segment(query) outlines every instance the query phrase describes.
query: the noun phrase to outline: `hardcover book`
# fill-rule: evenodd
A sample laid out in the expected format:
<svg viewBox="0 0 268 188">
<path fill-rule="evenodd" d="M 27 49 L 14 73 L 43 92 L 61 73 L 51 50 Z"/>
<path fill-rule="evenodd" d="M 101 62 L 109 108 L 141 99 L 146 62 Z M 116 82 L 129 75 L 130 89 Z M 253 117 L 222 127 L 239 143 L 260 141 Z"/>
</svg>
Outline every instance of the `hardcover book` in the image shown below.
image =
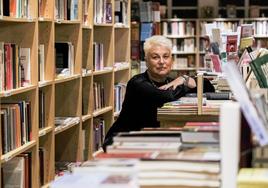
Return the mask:
<svg viewBox="0 0 268 188">
<path fill-rule="evenodd" d="M 263 56 L 255 59 L 255 60 L 250 63 L 250 67 L 251 67 L 254 74 L 258 82 L 260 87 L 263 88 L 268 88 L 268 82 L 267 84 L 268 74 L 268 54 L 267 54 Z"/>
</svg>

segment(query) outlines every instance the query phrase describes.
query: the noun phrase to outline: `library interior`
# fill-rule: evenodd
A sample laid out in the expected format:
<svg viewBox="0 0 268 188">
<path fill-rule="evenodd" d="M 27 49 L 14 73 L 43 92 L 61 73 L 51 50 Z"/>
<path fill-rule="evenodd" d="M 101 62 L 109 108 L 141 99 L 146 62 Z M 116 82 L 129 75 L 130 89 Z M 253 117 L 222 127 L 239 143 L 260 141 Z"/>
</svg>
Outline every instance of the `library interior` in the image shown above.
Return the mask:
<svg viewBox="0 0 268 188">
<path fill-rule="evenodd" d="M 198 188 L 264 188 L 268 186 L 268 1 L 259 0 L 73 0 L 0 0 L 0 169 L 0 188 Z"/>
</svg>

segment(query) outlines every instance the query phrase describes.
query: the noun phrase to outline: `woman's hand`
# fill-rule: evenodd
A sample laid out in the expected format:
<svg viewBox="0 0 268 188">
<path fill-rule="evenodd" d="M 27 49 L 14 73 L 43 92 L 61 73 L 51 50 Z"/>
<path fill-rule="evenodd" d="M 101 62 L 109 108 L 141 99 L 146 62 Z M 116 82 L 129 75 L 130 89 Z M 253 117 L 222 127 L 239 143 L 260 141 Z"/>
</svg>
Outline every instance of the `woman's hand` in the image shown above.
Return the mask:
<svg viewBox="0 0 268 188">
<path fill-rule="evenodd" d="M 183 84 L 188 87 L 191 88 L 192 88 L 196 87 L 196 83 L 194 79 L 188 76 L 181 76 L 177 78 L 171 82 L 160 87 L 159 88 L 159 89 L 166 90 L 170 88 L 174 89 L 173 90 L 178 86 Z"/>
</svg>

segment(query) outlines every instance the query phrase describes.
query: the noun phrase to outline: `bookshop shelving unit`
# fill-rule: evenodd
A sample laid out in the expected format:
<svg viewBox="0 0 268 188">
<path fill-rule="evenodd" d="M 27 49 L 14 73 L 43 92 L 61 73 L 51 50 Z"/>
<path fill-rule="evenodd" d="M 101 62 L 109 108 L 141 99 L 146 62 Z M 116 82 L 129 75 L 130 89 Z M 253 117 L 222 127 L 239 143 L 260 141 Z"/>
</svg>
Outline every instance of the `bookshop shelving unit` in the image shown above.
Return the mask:
<svg viewBox="0 0 268 188">
<path fill-rule="evenodd" d="M 94 122 L 101 118 L 105 123 L 105 133 L 114 121 L 114 84 L 119 83 L 126 84 L 130 77 L 130 2 L 126 0 L 108 0 L 110 8 L 112 23 L 94 23 L 94 4 L 100 2 L 95 0 L 79 0 L 74 12 L 77 11 L 75 18 L 67 19 L 59 16 L 55 9 L 61 9 L 60 1 L 55 0 L 51 1 L 45 0 L 41 1 L 29 0 L 29 16 L 21 18 L 6 16 L 2 6 L 0 13 L 0 42 L 16 44 L 21 47 L 30 49 L 30 84 L 26 86 L 0 90 L 1 124 L 0 128 L 1 137 L 5 134 L 3 128 L 4 117 L 2 113 L 3 103 L 18 102 L 24 100 L 30 103 L 31 140 L 22 145 L 3 154 L 4 144 L 0 138 L 1 156 L 0 168 L 17 156 L 25 152 L 31 153 L 31 173 L 30 184 L 34 187 L 44 186 L 55 178 L 55 162 L 66 161 L 70 162 L 90 159 L 95 149 L 95 132 Z M 55 42 L 70 42 L 73 46 L 73 73 L 68 76 L 60 77 L 56 76 L 56 51 Z M 94 70 L 94 42 L 103 43 L 103 70 Z M 104 104 L 99 108 L 95 109 L 94 82 L 102 83 L 104 97 Z M 78 121 L 60 128 L 55 125 L 55 117 L 77 117 Z M 119 23 L 114 14 L 115 9 L 119 11 L 123 2 L 125 3 L 124 16 L 128 22 Z M 43 79 L 39 79 L 41 70 L 39 63 L 42 54 L 44 66 L 42 67 Z M 0 55 L 4 56 L 4 49 L 0 48 Z M 44 178 L 41 186 L 39 176 Z M 41 149 L 43 154 L 43 161 L 40 156 Z M 0 59 L 1 69 L 4 62 Z"/>
</svg>

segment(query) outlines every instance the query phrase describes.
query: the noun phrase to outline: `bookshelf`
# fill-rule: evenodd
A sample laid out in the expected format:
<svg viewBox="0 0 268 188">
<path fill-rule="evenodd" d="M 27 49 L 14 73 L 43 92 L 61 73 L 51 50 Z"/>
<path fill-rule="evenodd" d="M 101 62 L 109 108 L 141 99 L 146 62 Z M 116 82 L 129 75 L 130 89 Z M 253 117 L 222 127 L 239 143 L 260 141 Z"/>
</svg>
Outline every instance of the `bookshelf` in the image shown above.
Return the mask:
<svg viewBox="0 0 268 188">
<path fill-rule="evenodd" d="M 3 124 L 7 118 L 3 112 L 7 108 L 4 103 L 19 103 L 13 108 L 18 109 L 19 104 L 24 102 L 28 110 L 29 126 L 28 130 L 31 135 L 26 142 L 4 152 L 0 152 L 1 161 L 0 167 L 21 154 L 27 152 L 31 153 L 31 178 L 27 180 L 34 187 L 40 187 L 47 184 L 55 178 L 55 162 L 73 162 L 91 159 L 95 145 L 95 122 L 104 123 L 102 137 L 114 121 L 114 85 L 118 83 L 126 84 L 130 77 L 130 2 L 126 0 L 114 0 L 102 1 L 102 3 L 107 2 L 107 9 L 100 18 L 107 20 L 100 23 L 100 19 L 94 15 L 94 8 L 100 2 L 95 0 L 84 0 L 72 1 L 71 10 L 65 9 L 61 1 L 53 1 L 43 0 L 39 1 L 29 0 L 29 11 L 27 16 L 7 16 L 8 10 L 1 8 L 0 24 L 1 28 L 0 35 L 0 54 L 4 58 L 0 58 L 1 77 L 4 70 L 5 56 L 6 50 L 12 50 L 18 54 L 12 61 L 20 63 L 20 55 L 17 49 L 22 48 L 27 52 L 25 56 L 29 61 L 29 69 L 24 70 L 30 81 L 26 83 L 20 76 L 20 69 L 15 69 L 13 83 L 6 88 L 4 77 L 8 78 L 5 72 L 1 78 L 0 96 L 1 116 L 1 138 L 5 133 L 7 124 Z M 103 68 L 95 70 L 96 57 L 94 43 L 102 43 Z M 96 100 L 94 83 L 100 83 L 99 89 L 104 96 L 102 105 L 96 108 L 95 104 Z M 66 54 L 60 54 L 62 46 L 67 47 L 68 67 L 60 67 L 59 61 L 66 58 Z M 59 118 L 70 118 L 72 122 L 62 125 L 58 125 Z M 66 74 L 57 72 L 59 68 L 67 69 Z M 1 140 L 0 144 L 1 148 L 6 148 L 6 143 Z M 55 47 L 60 43 L 61 48 Z M 5 45 L 10 48 L 5 49 Z M 41 175 L 42 180 L 38 180 Z"/>
</svg>

